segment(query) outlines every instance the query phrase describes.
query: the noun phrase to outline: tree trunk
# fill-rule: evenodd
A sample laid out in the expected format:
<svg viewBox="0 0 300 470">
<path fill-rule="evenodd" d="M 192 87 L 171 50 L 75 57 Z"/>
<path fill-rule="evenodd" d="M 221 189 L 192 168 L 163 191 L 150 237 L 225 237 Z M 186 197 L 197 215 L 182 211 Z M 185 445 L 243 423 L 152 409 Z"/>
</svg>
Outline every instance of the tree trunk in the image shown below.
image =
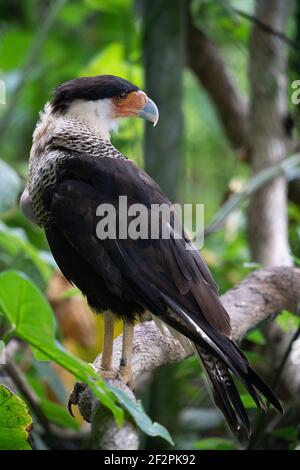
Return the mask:
<svg viewBox="0 0 300 470">
<path fill-rule="evenodd" d="M 250 49 L 251 113 L 251 135 L 253 146 L 253 150 L 251 163 L 254 174 L 265 168 L 276 164 L 286 156 L 289 142 L 284 126 L 285 118 L 288 112 L 286 67 L 287 69 L 287 53 L 285 45 L 278 37 L 267 33 L 255 25 L 252 30 Z M 252 258 L 266 266 L 289 266 L 293 264 L 288 240 L 287 185 L 286 177 L 282 176 L 275 179 L 267 184 L 252 197 L 248 213 L 248 229 Z M 256 16 L 259 20 L 280 32 L 284 32 L 293 4 L 293 0 L 259 0 L 257 4 Z M 291 353 L 288 357 L 282 374 L 286 386 L 292 396 L 299 396 L 300 384 L 300 377 L 299 364 L 294 360 L 294 356 L 299 354 L 300 346 L 299 340 L 294 342 Z M 271 352 L 279 364 L 285 355 L 295 332 L 283 333 L 275 323 L 268 327 L 267 334 L 270 340 Z"/>
<path fill-rule="evenodd" d="M 143 0 L 143 9 L 144 37 L 143 37 L 146 91 L 151 98 L 157 103 L 160 113 L 160 119 L 155 131 L 150 125 L 146 123 L 145 142 L 145 169 L 161 186 L 171 200 L 175 201 L 178 194 L 179 185 L 182 147 L 182 131 L 183 125 L 182 108 L 182 84 L 184 63 L 185 35 L 185 0 L 175 0 L 171 1 L 163 0 Z"/>
<path fill-rule="evenodd" d="M 289 140 L 284 125 L 285 119 L 288 114 L 287 87 L 286 69 L 287 65 L 287 53 L 286 48 L 281 39 L 262 30 L 258 25 L 254 25 L 252 32 L 250 46 L 250 68 L 251 102 L 250 125 L 252 148 L 252 154 L 251 163 L 254 174 L 265 168 L 273 165 L 286 157 Z M 288 239 L 287 190 L 287 179 L 283 176 L 275 179 L 266 185 L 253 196 L 249 207 L 248 222 L 250 245 L 253 259 L 267 266 L 292 265 Z M 284 32 L 293 4 L 293 0 L 259 0 L 257 4 L 256 17 L 262 22 L 280 32 Z"/>
</svg>

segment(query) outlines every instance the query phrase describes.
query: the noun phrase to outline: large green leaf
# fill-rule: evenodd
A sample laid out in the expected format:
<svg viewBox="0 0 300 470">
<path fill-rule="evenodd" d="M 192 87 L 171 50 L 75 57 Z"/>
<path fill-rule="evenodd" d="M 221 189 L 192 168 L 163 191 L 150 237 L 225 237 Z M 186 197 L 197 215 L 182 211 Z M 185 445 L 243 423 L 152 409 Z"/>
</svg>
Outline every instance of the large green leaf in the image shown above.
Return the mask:
<svg viewBox="0 0 300 470">
<path fill-rule="evenodd" d="M 112 388 L 119 401 L 126 409 L 133 418 L 138 427 L 147 434 L 151 436 L 159 436 L 163 438 L 170 443 L 174 444 L 171 436 L 167 430 L 163 426 L 156 422 L 153 423 L 149 417 L 145 412 L 142 406 L 141 402 L 135 402 L 129 398 L 127 394 L 121 390 L 114 388 Z"/>
<path fill-rule="evenodd" d="M 123 410 L 117 405 L 114 394 L 108 389 L 105 383 L 93 369 L 92 366 L 77 358 L 65 350 L 61 344 L 56 341 L 55 336 L 55 321 L 51 308 L 39 290 L 21 273 L 11 271 L 0 274 L 0 310 L 10 322 L 14 334 L 31 345 L 34 349 L 38 351 L 45 357 L 54 361 L 72 373 L 80 380 L 87 383 L 102 403 L 112 411 L 118 423 L 122 423 Z"/>
<path fill-rule="evenodd" d="M 9 266 L 9 267 L 26 273 L 27 275 L 37 283 L 39 287 L 45 287 L 50 277 L 52 270 L 48 262 L 43 261 L 43 260 L 33 245 L 28 241 L 25 233 L 20 229 L 13 229 L 9 227 L 2 222 L 0 222 L 0 254 L 1 268 Z"/>
<path fill-rule="evenodd" d="M 0 450 L 30 450 L 31 447 L 28 441 L 29 433 L 32 423 L 32 419 L 28 412 L 25 402 L 19 397 L 11 392 L 7 387 L 0 385 Z"/>
<path fill-rule="evenodd" d="M 150 435 L 160 436 L 172 443 L 171 438 L 167 430 L 157 423 L 152 423 L 139 404 L 130 399 L 118 390 L 110 388 L 96 372 L 91 365 L 77 358 L 65 350 L 61 344 L 55 340 L 55 323 L 52 311 L 46 300 L 36 286 L 29 281 L 24 274 L 10 271 L 0 274 L 0 311 L 10 322 L 12 329 L 12 333 L 28 343 L 44 357 L 54 361 L 72 373 L 81 381 L 86 383 L 102 404 L 111 410 L 118 424 L 122 424 L 123 416 L 123 409 L 119 406 L 118 401 L 130 413 L 139 427 L 146 433 Z"/>
<path fill-rule="evenodd" d="M 16 205 L 18 196 L 21 190 L 21 182 L 20 178 L 13 168 L 6 163 L 2 160 L 0 160 L 0 175 L 1 179 L 0 190 L 0 212 L 4 212 Z"/>
</svg>

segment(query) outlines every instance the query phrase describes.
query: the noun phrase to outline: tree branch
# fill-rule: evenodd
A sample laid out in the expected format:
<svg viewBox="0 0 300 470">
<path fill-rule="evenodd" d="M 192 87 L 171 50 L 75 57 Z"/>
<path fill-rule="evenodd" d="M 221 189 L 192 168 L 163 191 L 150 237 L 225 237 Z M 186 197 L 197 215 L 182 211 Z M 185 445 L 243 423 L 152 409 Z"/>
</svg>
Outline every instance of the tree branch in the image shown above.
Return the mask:
<svg viewBox="0 0 300 470">
<path fill-rule="evenodd" d="M 233 8 L 233 11 L 238 15 L 252 22 L 262 30 L 280 39 L 288 45 L 293 48 L 297 50 L 299 46 L 298 43 L 281 32 L 273 28 L 264 22 L 259 18 L 255 16 L 251 15 L 246 12 L 236 8 Z"/>
<path fill-rule="evenodd" d="M 220 208 L 209 225 L 205 229 L 205 236 L 208 236 L 221 228 L 224 224 L 228 216 L 244 202 L 250 198 L 254 193 L 278 176 L 284 175 L 288 179 L 293 178 L 293 174 L 297 171 L 296 167 L 298 167 L 300 163 L 300 153 L 289 157 L 286 159 L 282 160 L 278 163 L 262 170 L 256 174 L 249 180 L 244 188 L 239 192 L 232 195 Z"/>
<path fill-rule="evenodd" d="M 300 269 L 285 267 L 255 271 L 239 284 L 221 297 L 222 303 L 230 314 L 234 341 L 240 341 L 249 329 L 253 328 L 262 321 L 275 316 L 285 309 L 297 313 L 300 302 Z M 136 325 L 133 350 L 133 372 L 136 381 L 143 373 L 148 372 L 167 364 L 177 362 L 187 357 L 187 353 L 176 339 L 167 331 L 163 333 L 158 329 L 153 321 L 149 321 Z M 138 435 L 131 422 L 126 421 L 121 429 L 117 429 L 113 420 L 99 404 L 86 387 L 79 395 L 79 405 L 82 416 L 92 424 L 92 437 L 91 448 L 96 449 L 138 449 Z M 114 367 L 118 367 L 121 355 L 122 338 L 118 337 L 114 343 Z M 117 380 L 109 381 L 112 386 L 120 388 L 132 396 L 132 392 Z M 101 354 L 94 361 L 95 368 L 100 372 Z"/>
<path fill-rule="evenodd" d="M 252 138 L 250 134 L 250 107 L 247 99 L 243 97 L 234 81 L 232 76 L 225 63 L 218 48 L 211 39 L 194 25 L 190 13 L 187 16 L 187 53 L 188 65 L 209 95 L 214 105 L 228 139 L 233 149 L 239 151 L 243 160 L 250 162 L 252 151 Z M 259 32 L 265 32 L 265 36 L 271 36 L 270 40 L 277 39 L 282 44 L 282 40 L 289 41 L 280 31 L 274 30 L 264 22 L 253 16 L 254 23 Z M 295 179 L 289 183 L 289 199 L 298 204 L 300 203 L 300 186 L 299 179 Z M 289 154 L 298 152 L 299 142 L 290 142 Z M 246 16 L 241 12 L 234 9 L 235 13 Z M 286 116 L 282 116 L 282 123 L 283 123 Z M 297 43 L 291 40 L 291 45 Z"/>
<path fill-rule="evenodd" d="M 220 117 L 220 121 L 229 140 L 234 149 L 239 150 L 248 151 L 248 146 L 249 122 L 248 118 L 249 112 L 247 102 L 238 89 L 221 56 L 215 44 L 201 31 L 194 26 L 190 12 L 187 14 L 187 58 L 189 67 L 191 68 L 202 85 L 210 96 Z"/>
</svg>

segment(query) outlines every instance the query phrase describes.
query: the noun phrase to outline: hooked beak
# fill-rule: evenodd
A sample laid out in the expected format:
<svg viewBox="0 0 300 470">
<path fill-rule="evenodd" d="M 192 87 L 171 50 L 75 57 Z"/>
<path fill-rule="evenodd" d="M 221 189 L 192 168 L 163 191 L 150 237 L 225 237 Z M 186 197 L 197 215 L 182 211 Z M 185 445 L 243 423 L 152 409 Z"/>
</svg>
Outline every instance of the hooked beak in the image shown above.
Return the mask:
<svg viewBox="0 0 300 470">
<path fill-rule="evenodd" d="M 132 116 L 136 117 L 140 117 L 153 123 L 154 127 L 157 123 L 159 118 L 159 112 L 156 104 L 141 90 L 140 90 L 129 93 L 125 99 L 120 102 L 117 100 L 113 101 L 114 106 L 113 111 L 113 117 L 120 118 L 128 117 Z"/>
<path fill-rule="evenodd" d="M 137 114 L 139 118 L 140 117 L 144 119 L 153 123 L 153 127 L 155 127 L 159 119 L 159 113 L 158 109 L 156 105 L 151 99 L 147 97 L 147 102 L 143 109 L 139 110 Z"/>
</svg>

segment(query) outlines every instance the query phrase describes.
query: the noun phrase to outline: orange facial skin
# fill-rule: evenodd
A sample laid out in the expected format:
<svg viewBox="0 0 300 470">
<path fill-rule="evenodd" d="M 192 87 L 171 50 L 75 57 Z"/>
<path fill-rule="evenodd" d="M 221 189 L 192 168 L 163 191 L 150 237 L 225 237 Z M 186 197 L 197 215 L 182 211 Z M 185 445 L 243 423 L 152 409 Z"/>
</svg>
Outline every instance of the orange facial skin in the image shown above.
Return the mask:
<svg viewBox="0 0 300 470">
<path fill-rule="evenodd" d="M 113 114 L 113 118 L 119 118 L 133 116 L 138 116 L 138 114 L 146 105 L 148 101 L 147 94 L 140 90 L 138 91 L 131 92 L 123 97 L 117 97 L 112 100 L 114 105 Z"/>
</svg>

